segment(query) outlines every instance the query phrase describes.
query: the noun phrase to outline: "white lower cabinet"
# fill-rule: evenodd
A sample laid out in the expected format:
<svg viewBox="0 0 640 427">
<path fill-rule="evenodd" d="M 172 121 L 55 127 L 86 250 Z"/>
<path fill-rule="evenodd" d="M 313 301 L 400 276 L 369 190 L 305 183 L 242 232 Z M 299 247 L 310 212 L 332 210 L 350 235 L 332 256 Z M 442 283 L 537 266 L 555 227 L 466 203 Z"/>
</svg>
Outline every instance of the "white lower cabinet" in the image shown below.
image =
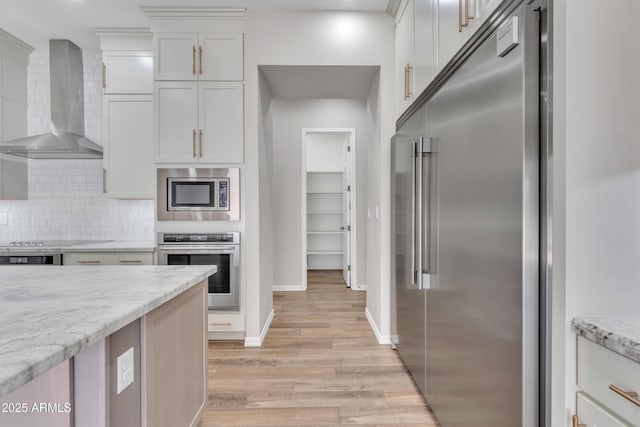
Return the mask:
<svg viewBox="0 0 640 427">
<path fill-rule="evenodd" d="M 245 314 L 237 312 L 208 312 L 208 337 L 212 340 L 218 339 L 222 340 L 227 339 L 243 339 L 245 336 Z"/>
<path fill-rule="evenodd" d="M 124 252 L 120 253 L 116 252 L 71 252 L 63 254 L 63 264 L 66 265 L 154 265 L 153 252 Z"/>
<path fill-rule="evenodd" d="M 104 191 L 108 197 L 124 199 L 153 199 L 155 195 L 155 175 L 153 158 L 149 154 L 153 152 L 153 95 L 105 95 L 103 101 L 105 148 L 105 180 Z"/>
<path fill-rule="evenodd" d="M 578 349 L 577 358 L 578 374 L 577 378 L 579 391 L 577 415 L 580 423 L 585 424 L 589 427 L 628 426 L 640 426 L 640 401 L 637 394 L 640 390 L 640 365 L 634 361 L 582 337 L 578 337 Z"/>
<path fill-rule="evenodd" d="M 628 427 L 632 426 L 622 421 L 592 399 L 587 395 L 583 393 L 577 393 L 577 404 L 578 422 L 586 427 Z"/>
</svg>

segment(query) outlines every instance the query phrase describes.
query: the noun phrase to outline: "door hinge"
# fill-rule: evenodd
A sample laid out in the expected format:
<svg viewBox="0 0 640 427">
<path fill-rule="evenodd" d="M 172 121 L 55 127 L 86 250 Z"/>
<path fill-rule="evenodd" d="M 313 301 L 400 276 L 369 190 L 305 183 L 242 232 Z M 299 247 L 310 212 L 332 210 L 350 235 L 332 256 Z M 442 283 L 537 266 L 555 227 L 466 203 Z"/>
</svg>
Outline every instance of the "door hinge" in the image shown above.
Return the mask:
<svg viewBox="0 0 640 427">
<path fill-rule="evenodd" d="M 351 271 L 351 265 L 348 265 L 347 267 L 347 271 Z"/>
<path fill-rule="evenodd" d="M 347 191 L 350 192 L 351 191 L 351 187 L 349 184 L 347 187 Z"/>
<path fill-rule="evenodd" d="M 107 172 L 106 168 L 103 168 L 103 194 L 106 194 L 107 192 Z"/>
<path fill-rule="evenodd" d="M 351 146 L 347 146 L 347 152 L 351 152 Z"/>
<path fill-rule="evenodd" d="M 102 88 L 105 89 L 106 89 L 106 65 L 104 62 L 102 65 Z"/>
<path fill-rule="evenodd" d="M 351 232 L 349 231 L 351 231 L 351 227 L 349 224 L 347 227 L 347 231 Z"/>
</svg>

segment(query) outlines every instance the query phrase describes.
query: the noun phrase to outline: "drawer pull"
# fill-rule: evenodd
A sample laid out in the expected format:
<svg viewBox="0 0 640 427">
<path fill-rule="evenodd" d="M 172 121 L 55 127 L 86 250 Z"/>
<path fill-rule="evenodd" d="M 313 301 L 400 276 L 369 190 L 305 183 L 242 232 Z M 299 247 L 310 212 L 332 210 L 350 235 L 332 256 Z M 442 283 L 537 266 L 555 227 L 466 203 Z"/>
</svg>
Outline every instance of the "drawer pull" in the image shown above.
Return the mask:
<svg viewBox="0 0 640 427">
<path fill-rule="evenodd" d="M 210 326 L 230 326 L 233 324 L 230 322 L 214 322 L 210 323 Z"/>
<path fill-rule="evenodd" d="M 120 260 L 119 262 L 123 264 L 140 264 L 143 262 L 140 260 Z"/>
<path fill-rule="evenodd" d="M 100 261 L 98 260 L 80 260 L 79 259 L 78 264 L 100 264 Z"/>
<path fill-rule="evenodd" d="M 587 427 L 586 424 L 580 423 L 577 415 L 573 415 L 572 420 L 572 427 Z"/>
<path fill-rule="evenodd" d="M 629 391 L 624 391 L 616 386 L 615 385 L 611 385 L 610 384 L 609 389 L 621 396 L 630 402 L 639 407 L 640 407 L 640 401 L 638 398 L 639 396 L 637 392 Z"/>
</svg>

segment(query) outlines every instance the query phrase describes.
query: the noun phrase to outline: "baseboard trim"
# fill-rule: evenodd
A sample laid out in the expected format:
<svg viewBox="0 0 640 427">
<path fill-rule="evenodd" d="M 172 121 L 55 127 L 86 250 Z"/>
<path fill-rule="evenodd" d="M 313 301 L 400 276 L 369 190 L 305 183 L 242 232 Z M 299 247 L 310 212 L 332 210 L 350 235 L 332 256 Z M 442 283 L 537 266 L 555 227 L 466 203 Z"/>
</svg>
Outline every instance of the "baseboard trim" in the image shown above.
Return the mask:
<svg viewBox="0 0 640 427">
<path fill-rule="evenodd" d="M 368 309 L 369 308 L 365 308 L 365 315 L 374 333 L 379 344 L 384 345 L 392 343 L 390 335 L 382 335 L 379 330 L 375 322 Z"/>
<path fill-rule="evenodd" d="M 305 287 L 301 285 L 297 286 L 291 285 L 274 285 L 273 287 L 273 291 L 306 291 L 306 287 Z"/>
<path fill-rule="evenodd" d="M 273 309 L 272 309 L 259 336 L 257 337 L 251 337 L 247 336 L 245 338 L 244 347 L 261 347 L 270 326 L 273 320 L 275 314 Z"/>
</svg>

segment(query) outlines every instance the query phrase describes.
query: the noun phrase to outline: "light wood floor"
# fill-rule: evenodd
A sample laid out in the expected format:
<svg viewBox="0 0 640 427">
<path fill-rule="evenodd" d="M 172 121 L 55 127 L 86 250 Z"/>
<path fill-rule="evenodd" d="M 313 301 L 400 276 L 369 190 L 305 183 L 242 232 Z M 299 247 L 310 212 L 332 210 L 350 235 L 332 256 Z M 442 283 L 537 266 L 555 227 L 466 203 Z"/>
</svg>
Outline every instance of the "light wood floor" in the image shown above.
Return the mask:
<svg viewBox="0 0 640 427">
<path fill-rule="evenodd" d="M 275 317 L 262 347 L 245 349 L 242 342 L 209 342 L 209 405 L 202 422 L 202 427 L 265 426 L 281 427 L 298 426 L 335 426 L 340 425 L 433 427 L 438 425 L 432 417 L 427 405 L 396 354 L 388 345 L 378 345 L 364 314 L 366 293 L 347 289 L 338 271 L 309 272 L 307 292 L 274 292 Z"/>
</svg>

